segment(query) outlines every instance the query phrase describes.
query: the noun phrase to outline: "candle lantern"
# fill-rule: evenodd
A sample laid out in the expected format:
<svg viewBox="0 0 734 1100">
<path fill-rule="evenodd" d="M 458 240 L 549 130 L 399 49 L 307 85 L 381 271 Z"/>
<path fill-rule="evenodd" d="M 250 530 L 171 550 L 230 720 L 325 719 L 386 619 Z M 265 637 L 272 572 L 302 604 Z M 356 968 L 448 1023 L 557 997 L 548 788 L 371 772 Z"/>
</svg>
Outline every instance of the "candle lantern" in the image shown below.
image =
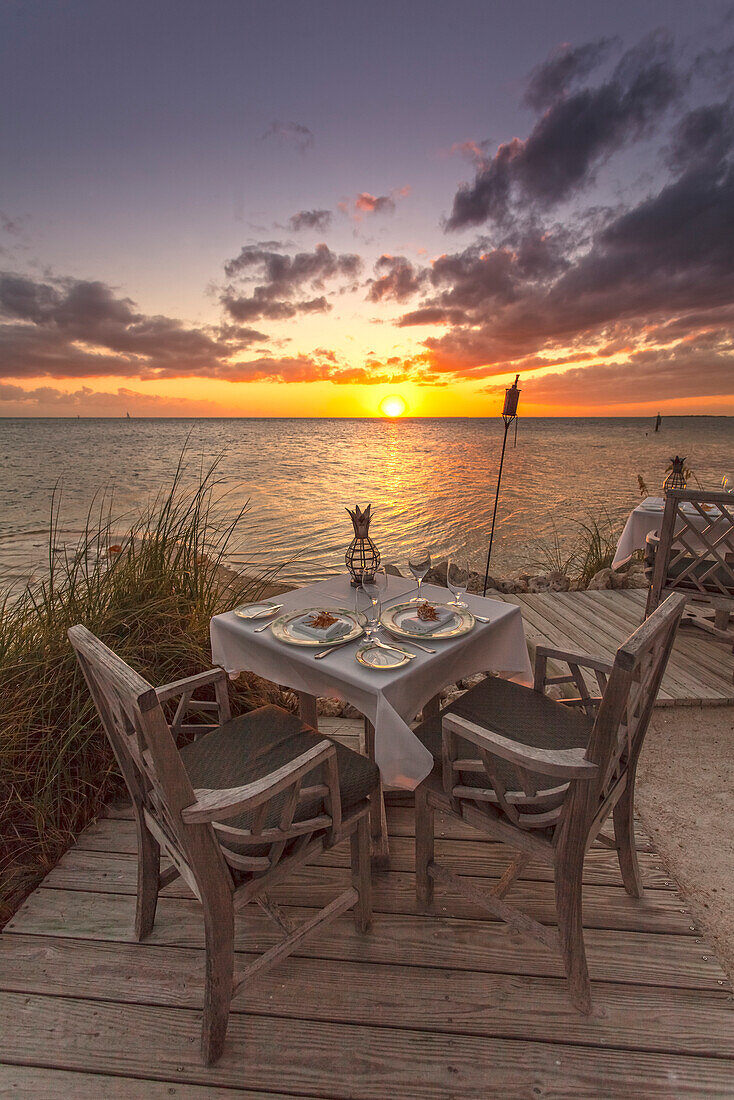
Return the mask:
<svg viewBox="0 0 734 1100">
<path fill-rule="evenodd" d="M 669 465 L 666 470 L 667 475 L 663 483 L 663 489 L 665 493 L 669 489 L 685 489 L 687 482 L 687 476 L 689 472 L 685 467 L 685 457 L 681 457 L 677 456 L 670 459 Z"/>
<path fill-rule="evenodd" d="M 362 511 L 357 504 L 353 510 L 346 508 L 352 520 L 354 531 L 354 536 L 345 554 L 345 562 L 352 579 L 351 583 L 353 587 L 357 587 L 364 581 L 372 581 L 380 562 L 380 554 L 369 535 L 369 527 L 372 517 L 370 504 Z"/>
</svg>

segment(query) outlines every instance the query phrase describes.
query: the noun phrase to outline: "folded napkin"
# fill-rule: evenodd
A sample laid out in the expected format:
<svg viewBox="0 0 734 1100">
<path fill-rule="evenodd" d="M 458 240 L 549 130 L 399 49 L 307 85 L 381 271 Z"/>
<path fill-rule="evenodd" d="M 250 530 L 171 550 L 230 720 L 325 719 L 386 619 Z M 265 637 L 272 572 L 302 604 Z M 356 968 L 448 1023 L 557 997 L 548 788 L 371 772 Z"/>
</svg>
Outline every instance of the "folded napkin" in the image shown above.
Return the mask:
<svg viewBox="0 0 734 1100">
<path fill-rule="evenodd" d="M 664 507 L 664 499 L 661 497 L 648 496 L 639 506 L 644 510 L 651 511 L 662 511 Z"/>
<path fill-rule="evenodd" d="M 448 607 L 436 606 L 435 609 L 439 620 L 424 620 L 419 617 L 417 613 L 406 616 L 401 619 L 400 625 L 404 628 L 414 632 L 429 634 L 445 624 L 454 617 L 454 611 Z"/>
<path fill-rule="evenodd" d="M 352 625 L 342 619 L 326 628 L 317 628 L 308 624 L 308 620 L 314 617 L 314 613 L 310 612 L 295 620 L 291 624 L 293 632 L 304 637 L 321 641 L 332 641 L 348 633 Z"/>
</svg>

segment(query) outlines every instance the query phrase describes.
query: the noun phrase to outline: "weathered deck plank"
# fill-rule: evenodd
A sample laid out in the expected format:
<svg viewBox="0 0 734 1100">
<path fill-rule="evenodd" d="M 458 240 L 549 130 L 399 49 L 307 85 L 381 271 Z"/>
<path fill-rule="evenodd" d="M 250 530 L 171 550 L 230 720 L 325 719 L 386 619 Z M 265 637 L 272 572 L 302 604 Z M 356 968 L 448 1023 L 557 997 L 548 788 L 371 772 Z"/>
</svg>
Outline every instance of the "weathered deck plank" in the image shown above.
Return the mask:
<svg viewBox="0 0 734 1100">
<path fill-rule="evenodd" d="M 75 871 L 94 874 L 107 873 L 109 867 L 103 862 L 114 856 L 135 866 L 134 833 L 130 821 L 131 830 L 121 841 L 118 829 L 113 842 L 107 831 L 96 831 L 93 847 L 77 847 L 68 852 L 46 879 L 44 885 L 48 888 L 76 888 Z M 502 845 L 472 841 L 438 840 L 437 849 L 441 860 L 461 860 L 462 873 L 498 879 L 509 861 L 507 850 Z M 619 885 L 619 866 L 615 851 L 599 846 L 590 850 L 586 856 L 584 882 L 590 885 Z M 670 878 L 656 854 L 643 850 L 637 854 L 646 889 L 673 889 Z M 392 837 L 390 844 L 390 870 L 411 873 L 415 868 L 413 837 Z M 519 877 L 524 881 L 552 881 L 552 868 L 536 859 L 525 866 Z M 340 845 L 324 854 L 322 866 L 349 867 L 349 852 L 346 845 Z M 169 894 L 184 890 L 180 896 L 191 896 L 180 880 L 165 891 Z M 105 839 L 110 845 L 110 851 L 104 851 Z"/>
<path fill-rule="evenodd" d="M 160 1081 L 122 1076 L 114 1076 L 24 1065 L 5 1064 L 0 1064 L 0 1097 L 10 1096 L 24 1100 L 49 1100 L 53 1097 L 62 1100 L 139 1100 L 171 1100 L 172 1096 L 179 1100 L 236 1100 L 239 1096 L 245 1100 L 287 1100 L 307 1100 L 314 1100 L 304 1095 L 257 1091 L 235 1088 L 220 1088 L 203 1085 L 192 1085 L 178 1082 Z"/>
<path fill-rule="evenodd" d="M 497 598 L 520 606 L 530 647 L 543 644 L 574 651 L 589 651 L 610 658 L 618 647 L 643 620 L 646 595 L 644 590 L 609 590 L 559 593 L 515 594 L 495 594 Z M 734 663 L 730 649 L 717 643 L 701 631 L 681 629 L 678 634 L 658 698 L 658 706 L 683 705 L 721 705 L 734 703 Z"/>
<path fill-rule="evenodd" d="M 468 920 L 450 916 L 410 916 L 387 913 L 375 913 L 375 933 L 367 938 L 354 933 L 348 920 L 299 945 L 296 954 L 305 957 L 471 970 L 489 974 L 497 972 L 544 976 L 562 976 L 561 966 L 555 955 L 533 940 L 512 933 L 502 923 Z M 666 934 L 589 929 L 584 932 L 592 980 L 660 985 L 711 990 L 728 989 L 725 973 L 701 937 Z M 6 932 L 125 943 L 132 940 L 135 905 L 134 895 L 39 890 L 28 899 L 18 917 L 6 927 Z M 155 927 L 145 945 L 202 947 L 204 942 L 200 908 L 196 901 L 161 897 Z M 265 950 L 275 943 L 278 935 L 270 921 L 255 909 L 237 922 L 235 944 L 239 951 Z M 311 908 L 284 905 L 285 913 L 296 922 L 312 914 Z"/>
<path fill-rule="evenodd" d="M 481 1036 L 526 1039 L 528 1032 L 528 1004 L 533 1004 L 534 1040 L 700 1055 L 710 1053 L 712 1033 L 719 1035 L 716 1055 L 734 1059 L 734 1033 L 730 1002 L 725 992 L 708 993 L 658 986 L 642 988 L 612 983 L 598 989 L 594 1014 L 586 1018 L 572 1008 L 563 980 L 496 974 L 488 984 L 486 975 L 448 969 L 441 970 L 439 997 L 435 968 L 383 964 L 377 973 L 373 965 L 346 961 L 337 969 L 327 970 L 320 959 L 290 958 L 279 967 L 276 980 L 254 981 L 251 988 L 233 1003 L 232 1012 L 299 1019 L 308 1003 L 310 1019 L 368 1025 L 379 1019 L 381 1026 Z M 0 936 L 0 990 L 195 1009 L 200 1007 L 205 952 L 152 946 L 142 953 L 136 944 L 78 943 L 61 938 L 17 937 L 7 946 Z M 242 969 L 256 956 L 240 954 L 237 962 Z"/>
<path fill-rule="evenodd" d="M 675 891 L 649 890 L 642 899 L 631 899 L 621 886 L 587 885 L 584 891 L 584 927 L 692 935 L 696 932 L 694 923 Z M 113 854 L 103 859 L 80 859 L 74 864 L 59 864 L 47 877 L 43 888 L 73 891 L 77 889 L 132 895 L 136 893 L 136 866 L 134 860 Z M 320 908 L 349 885 L 350 875 L 348 867 L 336 867 L 320 864 L 295 872 L 287 883 L 273 888 L 270 893 L 279 903 Z M 413 873 L 388 870 L 375 877 L 373 907 L 378 912 L 417 914 Z M 553 923 L 555 919 L 555 902 L 552 882 L 519 880 L 513 888 L 513 902 L 543 923 Z M 483 909 L 458 894 L 442 890 L 437 903 L 437 913 L 447 912 L 465 919 L 492 920 Z M 191 896 L 179 880 L 165 892 L 176 897 Z M 485 878 L 468 875 L 466 881 L 478 887 L 487 886 Z"/>
<path fill-rule="evenodd" d="M 223 1058 L 215 1066 L 203 1067 L 198 1055 L 199 1011 L 26 994 L 0 994 L 0 1061 L 13 1062 L 30 1054 L 33 1064 L 85 1071 L 92 1063 L 104 1072 L 197 1084 L 241 1087 L 245 1079 L 255 1091 L 275 1086 L 280 1092 L 309 1092 L 328 1097 L 360 1097 L 366 1100 L 433 1100 L 440 1096 L 485 1100 L 488 1095 L 524 1098 L 535 1094 L 586 1098 L 603 1090 L 604 1097 L 626 1097 L 635 1092 L 650 1098 L 678 1096 L 721 1097 L 734 1095 L 730 1063 L 727 1059 L 596 1047 L 592 1057 L 587 1046 L 449 1034 L 405 1028 L 392 1028 L 232 1013 Z"/>
<path fill-rule="evenodd" d="M 734 1015 L 730 985 L 643 831 L 638 832 L 639 857 L 648 890 L 641 900 L 629 899 L 622 887 L 614 851 L 595 846 L 587 855 L 584 893 L 585 934 L 594 1002 L 592 1017 L 580 1016 L 570 1005 L 559 957 L 445 890 L 437 891 L 435 916 L 416 913 L 413 876 L 414 814 L 410 804 L 388 806 L 392 867 L 375 875 L 375 914 L 372 934 L 360 935 L 347 915 L 303 944 L 277 968 L 235 998 L 223 1059 L 213 1068 L 202 1067 L 198 1054 L 204 952 L 201 907 L 177 881 L 162 893 L 153 932 L 142 945 L 133 940 L 136 865 L 133 823 L 125 806 L 91 827 L 16 914 L 0 938 L 0 1095 L 128 1099 L 140 1096 L 220 1100 L 226 1097 L 344 1097 L 406 1100 L 546 1096 L 734 1097 Z M 483 842 L 471 828 L 438 818 L 436 832 L 441 855 L 480 887 L 497 879 L 509 855 L 503 845 Z M 289 919 L 303 920 L 346 884 L 347 854 L 339 848 L 274 892 Z M 236 965 L 239 970 L 276 942 L 279 932 L 260 910 L 251 906 L 236 919 Z M 518 902 L 543 922 L 553 919 L 551 875 L 541 864 L 530 863 L 513 890 Z M 358 741 L 357 723 L 345 723 L 338 735 Z"/>
</svg>

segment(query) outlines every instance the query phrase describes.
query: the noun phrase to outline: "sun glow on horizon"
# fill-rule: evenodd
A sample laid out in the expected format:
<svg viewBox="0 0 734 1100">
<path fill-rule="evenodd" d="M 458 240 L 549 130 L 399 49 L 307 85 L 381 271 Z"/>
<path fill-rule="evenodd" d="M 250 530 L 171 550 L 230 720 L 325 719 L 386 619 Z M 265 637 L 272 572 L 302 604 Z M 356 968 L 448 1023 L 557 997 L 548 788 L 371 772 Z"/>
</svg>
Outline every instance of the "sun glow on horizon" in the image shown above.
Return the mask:
<svg viewBox="0 0 734 1100">
<path fill-rule="evenodd" d="M 404 398 L 399 394 L 390 394 L 382 399 L 379 406 L 380 412 L 385 416 L 391 418 L 396 418 L 404 415 L 407 411 L 407 404 Z"/>
</svg>

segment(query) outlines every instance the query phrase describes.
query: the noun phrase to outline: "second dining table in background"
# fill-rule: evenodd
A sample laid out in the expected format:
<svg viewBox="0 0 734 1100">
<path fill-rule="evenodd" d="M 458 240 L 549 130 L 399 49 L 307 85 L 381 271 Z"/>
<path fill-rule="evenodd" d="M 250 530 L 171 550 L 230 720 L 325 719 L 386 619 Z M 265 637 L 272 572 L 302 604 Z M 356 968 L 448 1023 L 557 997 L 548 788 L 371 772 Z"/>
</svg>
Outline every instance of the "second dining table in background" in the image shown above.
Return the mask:
<svg viewBox="0 0 734 1100">
<path fill-rule="evenodd" d="M 665 502 L 665 498 L 649 496 L 635 507 L 628 518 L 619 540 L 612 563 L 612 569 L 618 570 L 630 560 L 635 551 L 644 550 L 648 534 L 659 533 L 662 524 Z M 708 524 L 713 524 L 712 533 L 717 536 L 731 527 L 727 520 L 719 517 L 719 513 L 714 509 L 706 519 L 696 513 L 695 509 L 691 509 L 690 520 L 694 527 L 702 528 Z M 731 541 L 734 550 L 734 528 L 729 539 L 727 534 L 727 541 Z"/>
</svg>

